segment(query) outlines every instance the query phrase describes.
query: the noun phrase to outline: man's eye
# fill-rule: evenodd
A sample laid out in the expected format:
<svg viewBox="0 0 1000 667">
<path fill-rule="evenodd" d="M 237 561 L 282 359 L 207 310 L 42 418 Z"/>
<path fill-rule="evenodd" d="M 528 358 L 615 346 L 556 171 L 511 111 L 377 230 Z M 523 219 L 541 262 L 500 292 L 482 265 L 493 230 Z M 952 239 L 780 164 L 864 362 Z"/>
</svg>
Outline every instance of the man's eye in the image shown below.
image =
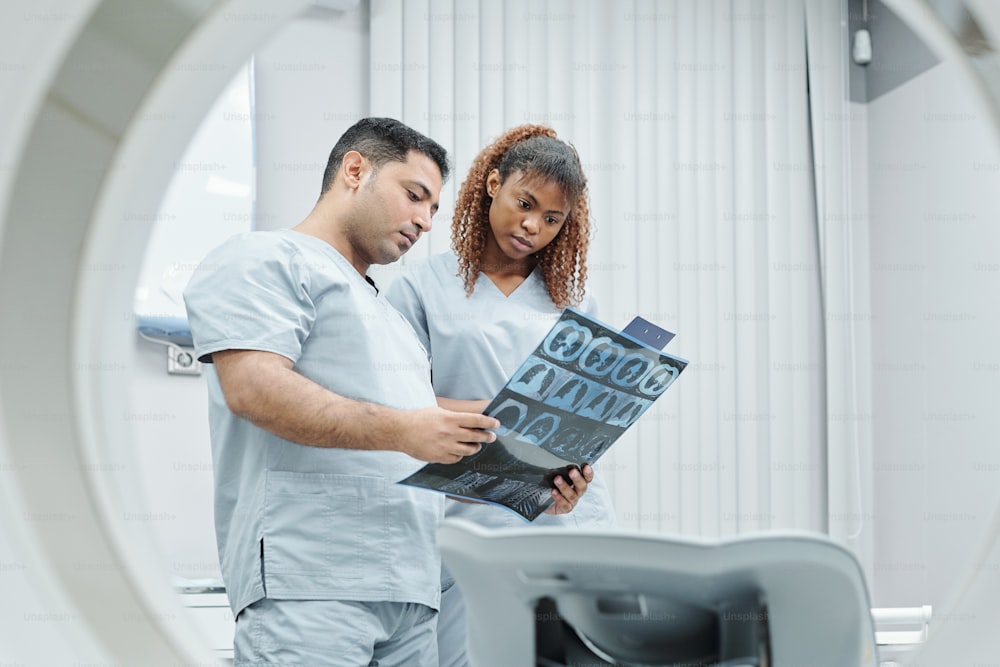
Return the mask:
<svg viewBox="0 0 1000 667">
<path fill-rule="evenodd" d="M 519 203 L 521 207 L 521 208 L 526 209 L 530 208 L 530 205 L 524 200 L 518 199 Z"/>
<path fill-rule="evenodd" d="M 409 197 L 411 201 L 416 202 L 420 199 L 418 195 L 412 191 L 407 190 L 408 194 Z"/>
</svg>

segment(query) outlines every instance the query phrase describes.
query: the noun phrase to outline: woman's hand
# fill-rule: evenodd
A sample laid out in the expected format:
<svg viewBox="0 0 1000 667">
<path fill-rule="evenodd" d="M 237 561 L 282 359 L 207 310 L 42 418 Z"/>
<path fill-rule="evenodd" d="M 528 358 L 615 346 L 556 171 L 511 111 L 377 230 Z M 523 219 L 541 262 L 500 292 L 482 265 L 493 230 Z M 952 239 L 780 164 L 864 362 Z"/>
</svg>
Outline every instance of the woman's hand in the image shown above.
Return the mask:
<svg viewBox="0 0 1000 667">
<path fill-rule="evenodd" d="M 553 481 L 556 488 L 552 489 L 552 496 L 555 500 L 554 504 L 547 509 L 545 513 L 556 515 L 569 513 L 573 510 L 587 489 L 588 485 L 594 478 L 594 469 L 588 464 L 584 464 L 582 470 L 575 467 L 571 467 L 567 475 L 572 483 L 567 482 L 563 475 L 556 475 Z"/>
</svg>

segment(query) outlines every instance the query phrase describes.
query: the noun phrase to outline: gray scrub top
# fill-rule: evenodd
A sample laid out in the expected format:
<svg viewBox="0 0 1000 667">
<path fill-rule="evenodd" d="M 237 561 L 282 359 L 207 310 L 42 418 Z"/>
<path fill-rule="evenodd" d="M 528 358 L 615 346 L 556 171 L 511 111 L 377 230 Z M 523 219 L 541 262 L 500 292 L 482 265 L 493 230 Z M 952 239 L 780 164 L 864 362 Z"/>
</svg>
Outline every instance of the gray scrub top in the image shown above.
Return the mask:
<svg viewBox="0 0 1000 667">
<path fill-rule="evenodd" d="M 405 315 L 432 356 L 433 384 L 436 395 L 456 399 L 480 400 L 493 398 L 547 334 L 562 311 L 553 303 L 540 273 L 534 270 L 509 296 L 503 294 L 487 276 L 480 273 L 471 296 L 466 295 L 456 256 L 450 250 L 415 264 L 412 269 L 397 277 L 387 290 L 389 300 Z M 532 524 L 588 527 L 606 527 L 615 525 L 615 515 L 609 491 L 599 471 L 572 513 L 559 515 L 541 514 Z M 496 506 L 447 500 L 446 516 L 458 516 L 491 527 L 524 527 L 524 520 L 512 512 Z M 587 295 L 578 308 L 595 316 L 595 301 Z"/>
<path fill-rule="evenodd" d="M 215 483 L 215 526 L 222 572 L 234 615 L 260 598 L 418 602 L 437 609 L 440 597 L 436 534 L 444 503 L 439 494 L 393 483 L 418 470 L 424 464 L 402 453 L 314 447 L 289 442 L 233 414 L 226 405 L 214 368 L 208 365 L 209 412 Z M 274 352 L 292 360 L 296 371 L 339 395 L 407 410 L 435 405 L 428 357 L 409 324 L 339 252 L 319 239 L 289 230 L 239 234 L 208 254 L 183 292 L 198 358 L 206 362 L 212 353 L 230 348 Z"/>
</svg>

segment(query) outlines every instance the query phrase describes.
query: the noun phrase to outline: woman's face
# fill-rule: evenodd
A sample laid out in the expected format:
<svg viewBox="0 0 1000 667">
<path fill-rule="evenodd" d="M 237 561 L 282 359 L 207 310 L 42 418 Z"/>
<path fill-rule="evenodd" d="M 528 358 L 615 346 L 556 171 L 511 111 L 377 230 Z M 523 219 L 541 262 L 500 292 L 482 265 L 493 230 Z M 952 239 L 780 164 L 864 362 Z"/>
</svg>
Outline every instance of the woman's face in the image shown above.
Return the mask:
<svg viewBox="0 0 1000 667">
<path fill-rule="evenodd" d="M 497 245 L 508 258 L 516 260 L 523 259 L 543 249 L 556 237 L 571 213 L 571 204 L 562 188 L 556 182 L 527 177 L 520 171 L 512 173 L 505 182 L 501 182 L 499 171 L 494 169 L 487 177 L 486 188 L 492 200 L 489 213 L 490 226 Z"/>
</svg>

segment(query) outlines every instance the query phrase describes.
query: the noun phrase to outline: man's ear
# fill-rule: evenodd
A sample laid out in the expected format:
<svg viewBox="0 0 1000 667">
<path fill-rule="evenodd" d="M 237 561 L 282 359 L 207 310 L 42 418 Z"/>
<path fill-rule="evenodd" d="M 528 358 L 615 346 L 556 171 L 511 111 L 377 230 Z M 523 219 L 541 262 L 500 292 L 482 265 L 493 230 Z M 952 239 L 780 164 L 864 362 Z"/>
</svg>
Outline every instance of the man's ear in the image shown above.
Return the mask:
<svg viewBox="0 0 1000 667">
<path fill-rule="evenodd" d="M 357 151 L 353 150 L 347 152 L 343 157 L 340 169 L 342 175 L 346 186 L 351 189 L 357 188 L 360 184 L 364 175 L 368 169 L 368 164 L 366 159 Z"/>
<path fill-rule="evenodd" d="M 494 169 L 487 175 L 486 182 L 486 192 L 491 198 L 495 197 L 502 183 L 498 169 Z"/>
</svg>

